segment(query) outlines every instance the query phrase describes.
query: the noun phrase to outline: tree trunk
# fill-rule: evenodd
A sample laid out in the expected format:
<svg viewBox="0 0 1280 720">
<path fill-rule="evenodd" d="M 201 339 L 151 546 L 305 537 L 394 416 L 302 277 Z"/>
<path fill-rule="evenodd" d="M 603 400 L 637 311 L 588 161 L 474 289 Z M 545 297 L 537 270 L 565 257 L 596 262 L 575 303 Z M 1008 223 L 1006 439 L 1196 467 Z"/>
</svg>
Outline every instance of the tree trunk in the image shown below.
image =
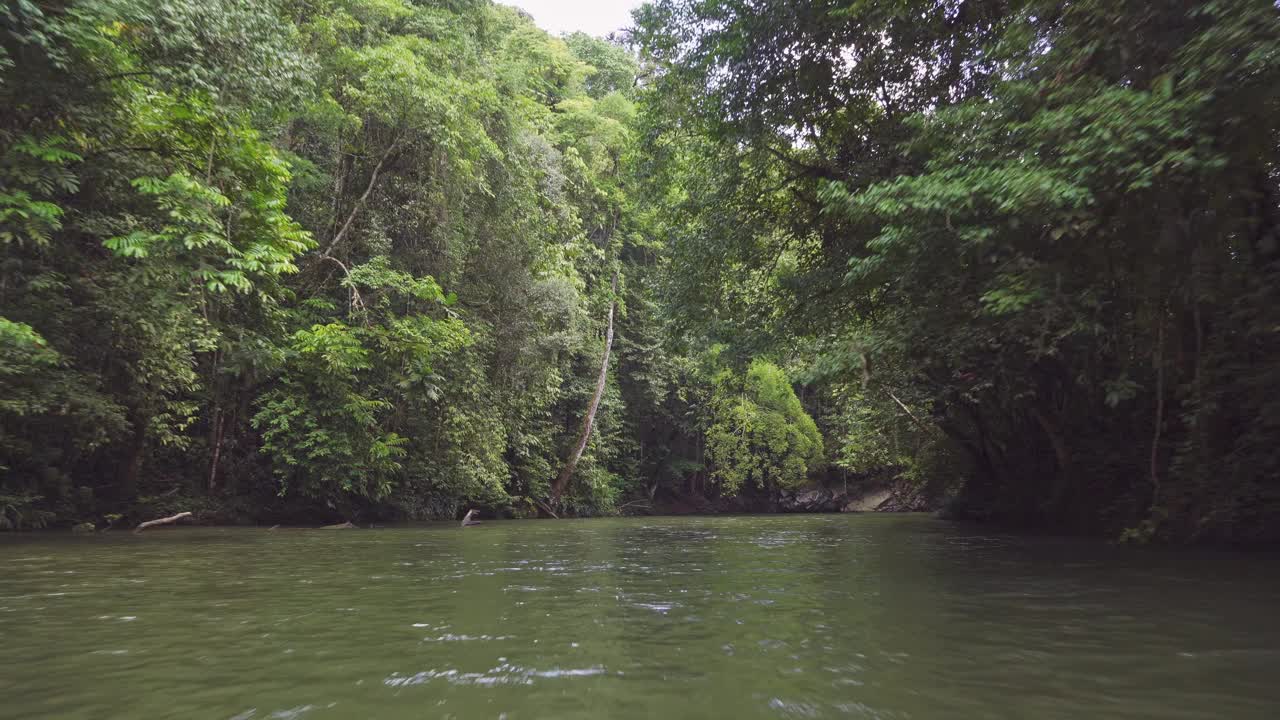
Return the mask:
<svg viewBox="0 0 1280 720">
<path fill-rule="evenodd" d="M 221 407 L 215 408 L 212 438 L 212 454 L 207 489 L 211 494 L 216 489 L 217 475 L 225 427 L 225 416 Z"/>
<path fill-rule="evenodd" d="M 137 494 L 138 483 L 146 449 L 146 420 L 136 413 L 130 413 L 130 421 L 134 429 L 134 435 L 126 457 L 125 465 L 120 470 L 118 490 L 120 500 L 132 500 Z"/>
<path fill-rule="evenodd" d="M 1156 403 L 1153 434 L 1150 458 L 1150 479 L 1152 487 L 1151 507 L 1155 507 L 1159 500 L 1161 487 L 1159 472 L 1159 451 L 1164 421 L 1164 386 L 1165 382 L 1164 363 L 1164 329 L 1163 306 L 1161 306 L 1157 336 L 1157 345 L 1153 360 L 1156 372 Z"/>
<path fill-rule="evenodd" d="M 583 421 L 578 440 L 566 463 L 552 485 L 551 500 L 552 505 L 558 503 L 571 478 L 582 455 L 589 441 L 596 414 L 606 386 L 609 362 L 614 333 L 614 318 L 616 306 L 617 280 L 617 272 L 613 276 L 611 285 L 613 296 L 610 301 L 606 335 L 606 341 L 596 388 Z"/>
<path fill-rule="evenodd" d="M 962 449 L 968 453 L 974 465 L 975 472 L 980 473 L 984 472 L 994 475 L 994 469 L 990 467 L 989 459 L 977 441 L 969 437 L 950 422 L 945 420 L 936 424 L 939 429 Z"/>
<path fill-rule="evenodd" d="M 1060 427 L 1047 415 L 1037 407 L 1032 407 L 1030 413 L 1049 440 L 1055 456 L 1057 465 L 1057 475 L 1052 485 L 1052 492 L 1049 505 L 1056 508 L 1065 494 L 1069 480 L 1068 469 L 1071 462 L 1071 455 Z"/>
</svg>

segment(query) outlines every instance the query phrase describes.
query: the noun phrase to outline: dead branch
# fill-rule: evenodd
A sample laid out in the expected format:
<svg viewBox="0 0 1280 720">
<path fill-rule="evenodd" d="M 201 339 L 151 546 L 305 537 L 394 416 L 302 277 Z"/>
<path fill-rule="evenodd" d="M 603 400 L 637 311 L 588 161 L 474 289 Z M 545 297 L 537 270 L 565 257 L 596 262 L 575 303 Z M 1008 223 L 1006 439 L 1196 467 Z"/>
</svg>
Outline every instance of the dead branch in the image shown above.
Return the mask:
<svg viewBox="0 0 1280 720">
<path fill-rule="evenodd" d="M 350 271 L 345 264 L 328 254 L 323 254 L 318 257 L 322 261 L 326 261 L 334 263 L 342 270 L 350 288 L 351 298 L 350 306 L 353 313 L 357 308 L 363 311 L 366 309 L 361 296 L 355 283 L 350 277 L 351 275 Z"/>
<path fill-rule="evenodd" d="M 153 520 L 141 523 L 134 530 L 135 534 L 152 527 L 162 525 L 171 524 L 188 517 L 192 517 L 193 512 L 185 511 L 172 516 Z"/>
<path fill-rule="evenodd" d="M 373 170 L 366 188 L 354 205 L 343 225 L 335 235 L 322 254 L 326 256 L 331 255 L 334 249 L 338 246 L 349 230 L 357 214 L 364 205 L 376 184 L 384 165 L 396 148 L 399 142 L 399 137 L 388 146 Z"/>
<path fill-rule="evenodd" d="M 892 391 L 887 391 L 889 395 L 907 415 L 922 431 L 929 432 L 930 428 L 913 413 Z"/>
</svg>

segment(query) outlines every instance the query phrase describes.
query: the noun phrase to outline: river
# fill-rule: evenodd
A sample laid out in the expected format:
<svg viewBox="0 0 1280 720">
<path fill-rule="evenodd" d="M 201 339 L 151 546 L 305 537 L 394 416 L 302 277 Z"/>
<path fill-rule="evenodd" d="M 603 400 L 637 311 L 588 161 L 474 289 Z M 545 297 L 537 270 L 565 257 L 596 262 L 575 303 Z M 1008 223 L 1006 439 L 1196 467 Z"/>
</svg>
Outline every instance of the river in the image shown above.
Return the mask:
<svg viewBox="0 0 1280 720">
<path fill-rule="evenodd" d="M 414 718 L 1055 718 L 1280 718 L 1280 576 L 1275 556 L 1117 548 L 1097 542 L 1005 536 L 916 516 L 813 515 L 496 522 L 464 530 L 449 526 L 337 531 L 191 528 L 88 536 L 44 534 L 0 536 L 0 718 L 209 718 L 235 719 Z"/>
</svg>

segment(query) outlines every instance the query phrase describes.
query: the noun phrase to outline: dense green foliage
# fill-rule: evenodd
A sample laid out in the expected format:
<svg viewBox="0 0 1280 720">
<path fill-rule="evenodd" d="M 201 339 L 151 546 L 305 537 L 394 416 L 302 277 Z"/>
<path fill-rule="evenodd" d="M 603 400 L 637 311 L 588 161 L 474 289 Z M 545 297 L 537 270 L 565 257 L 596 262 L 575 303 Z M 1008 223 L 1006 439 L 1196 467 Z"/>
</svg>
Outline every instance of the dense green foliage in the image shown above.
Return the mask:
<svg viewBox="0 0 1280 720">
<path fill-rule="evenodd" d="M 659 349 L 651 291 L 642 288 L 645 239 L 632 216 L 622 168 L 634 135 L 636 62 L 626 48 L 587 36 L 549 37 L 516 11 L 483 1 L 333 0 L 81 0 L 65 3 L 7 2 L 0 40 L 0 237 L 5 255 L 0 270 L 0 494 L 5 528 L 197 508 L 206 521 L 442 516 L 466 501 L 521 514 L 546 492 L 572 441 L 598 368 L 611 275 L 621 271 L 635 333 L 613 370 L 598 422 L 564 504 L 574 512 L 608 512 L 620 495 L 645 483 L 639 448 L 623 440 L 624 423 L 638 428 L 664 399 L 646 375 Z"/>
<path fill-rule="evenodd" d="M 796 488 L 803 485 L 822 457 L 822 438 L 814 421 L 805 411 L 782 370 L 767 361 L 756 360 L 741 378 L 727 369 L 717 374 L 712 404 L 712 423 L 707 433 L 707 456 L 715 469 L 714 476 L 723 493 L 737 493 L 747 484 L 760 489 Z"/>
<path fill-rule="evenodd" d="M 955 510 L 1004 521 L 1149 538 L 1248 541 L 1280 538 L 1280 320 L 1276 292 L 1280 261 L 1280 14 L 1269 0 L 1123 2 L 975 1 L 713 3 L 659 0 L 638 13 L 640 46 L 660 71 L 645 102 L 653 184 L 683 188 L 660 195 L 672 242 L 673 292 L 687 322 L 739 347 L 784 349 L 810 372 L 829 408 L 823 420 L 833 434 L 856 433 L 837 453 L 843 463 L 906 456 L 916 474 L 960 481 Z"/>
<path fill-rule="evenodd" d="M 0 527 L 27 527 L 194 509 L 206 520 L 443 517 L 475 504 L 503 513 L 607 513 L 692 495 L 766 494 L 876 468 L 898 468 L 969 516 L 1138 539 L 1260 541 L 1280 538 L 1280 277 L 1280 12 L 1267 0 L 1125 2 L 1026 0 L 655 1 L 638 10 L 629 46 L 580 34 L 551 38 L 518 11 L 484 0 L 13 0 L 0 17 L 0 404 Z"/>
</svg>

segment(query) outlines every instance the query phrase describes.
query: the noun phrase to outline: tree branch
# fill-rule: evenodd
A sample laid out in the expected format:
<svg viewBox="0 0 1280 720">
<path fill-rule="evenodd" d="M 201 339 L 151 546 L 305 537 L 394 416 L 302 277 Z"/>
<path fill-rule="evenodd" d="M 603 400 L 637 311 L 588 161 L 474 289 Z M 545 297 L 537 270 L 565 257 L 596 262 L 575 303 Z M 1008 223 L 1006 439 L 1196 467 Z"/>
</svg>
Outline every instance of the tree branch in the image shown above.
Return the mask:
<svg viewBox="0 0 1280 720">
<path fill-rule="evenodd" d="M 926 432 L 930 432 L 930 427 L 920 420 L 892 391 L 886 389 L 887 393 L 919 428 Z"/>
<path fill-rule="evenodd" d="M 348 281 L 351 293 L 351 310 L 353 311 L 357 308 L 364 310 L 366 309 L 355 283 L 350 281 L 350 272 L 346 265 L 330 255 L 326 253 L 319 256 L 320 261 L 327 261 L 336 265 L 343 271 L 344 275 Z"/>
<path fill-rule="evenodd" d="M 335 235 L 323 253 L 324 256 L 329 256 L 346 235 L 359 211 L 363 206 L 376 184 L 381 171 L 387 161 L 396 148 L 399 142 L 399 137 L 389 145 L 372 172 L 368 183 L 363 193 L 357 200 L 343 225 Z"/>
</svg>

